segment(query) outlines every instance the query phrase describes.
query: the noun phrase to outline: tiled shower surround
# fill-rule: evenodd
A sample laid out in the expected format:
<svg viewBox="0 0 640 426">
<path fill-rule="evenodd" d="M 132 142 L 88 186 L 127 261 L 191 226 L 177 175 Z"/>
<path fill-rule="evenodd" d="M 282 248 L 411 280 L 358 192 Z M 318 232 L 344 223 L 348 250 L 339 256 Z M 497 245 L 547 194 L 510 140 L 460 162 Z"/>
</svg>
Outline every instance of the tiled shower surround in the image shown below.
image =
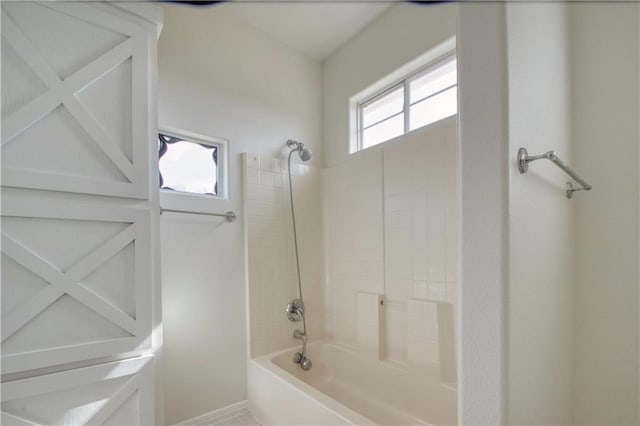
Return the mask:
<svg viewBox="0 0 640 426">
<path fill-rule="evenodd" d="M 245 215 L 247 219 L 246 236 L 248 242 L 250 351 L 252 357 L 293 346 L 298 342 L 291 337 L 296 328 L 302 329 L 302 322 L 292 323 L 286 318 L 285 307 L 293 299 L 299 297 L 296 271 L 286 160 L 245 153 Z M 323 307 L 324 303 L 324 273 L 322 193 L 322 170 L 301 163 L 299 156 L 293 154 L 292 169 L 303 292 L 307 313 L 308 334 L 311 340 L 324 337 Z"/>
<path fill-rule="evenodd" d="M 454 328 L 457 294 L 458 242 L 456 121 L 453 117 L 407 134 L 388 143 L 354 155 L 346 161 L 324 170 L 300 164 L 299 156 L 294 156 L 294 196 L 298 223 L 304 294 L 308 315 L 310 339 L 326 338 L 354 348 L 360 356 L 384 360 L 409 367 L 427 363 L 440 363 L 443 381 L 455 381 L 455 341 Z M 251 355 L 256 356 L 297 344 L 290 336 L 297 324 L 289 323 L 284 314 L 285 304 L 297 295 L 285 160 L 268 158 L 246 154 L 246 188 L 248 225 Z"/>
</svg>

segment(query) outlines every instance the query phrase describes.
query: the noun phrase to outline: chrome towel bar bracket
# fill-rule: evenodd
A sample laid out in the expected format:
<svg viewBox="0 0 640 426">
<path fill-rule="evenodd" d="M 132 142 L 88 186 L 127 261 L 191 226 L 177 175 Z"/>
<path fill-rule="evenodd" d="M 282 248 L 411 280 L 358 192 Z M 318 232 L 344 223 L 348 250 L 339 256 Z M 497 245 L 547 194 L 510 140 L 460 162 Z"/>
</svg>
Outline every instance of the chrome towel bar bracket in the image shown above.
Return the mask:
<svg viewBox="0 0 640 426">
<path fill-rule="evenodd" d="M 529 163 L 536 160 L 543 159 L 550 160 L 565 172 L 581 186 L 576 188 L 571 182 L 566 182 L 566 197 L 570 199 L 573 195 L 574 192 L 583 190 L 588 191 L 593 187 L 577 175 L 572 169 L 562 162 L 555 152 L 556 151 L 548 151 L 542 154 L 538 155 L 529 156 L 527 150 L 524 148 L 519 148 L 517 156 L 518 167 L 521 174 L 527 173 Z"/>
</svg>

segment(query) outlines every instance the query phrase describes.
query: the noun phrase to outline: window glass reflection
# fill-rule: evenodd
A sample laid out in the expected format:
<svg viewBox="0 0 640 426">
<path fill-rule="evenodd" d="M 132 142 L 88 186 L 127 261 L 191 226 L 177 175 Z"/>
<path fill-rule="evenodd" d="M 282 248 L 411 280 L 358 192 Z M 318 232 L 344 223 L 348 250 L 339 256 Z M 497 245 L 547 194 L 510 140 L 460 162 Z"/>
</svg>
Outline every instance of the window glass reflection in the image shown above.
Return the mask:
<svg viewBox="0 0 640 426">
<path fill-rule="evenodd" d="M 213 195 L 218 195 L 217 182 L 217 159 L 218 147 L 210 146 L 165 135 L 159 133 L 159 156 L 160 188 L 196 194 Z"/>
</svg>

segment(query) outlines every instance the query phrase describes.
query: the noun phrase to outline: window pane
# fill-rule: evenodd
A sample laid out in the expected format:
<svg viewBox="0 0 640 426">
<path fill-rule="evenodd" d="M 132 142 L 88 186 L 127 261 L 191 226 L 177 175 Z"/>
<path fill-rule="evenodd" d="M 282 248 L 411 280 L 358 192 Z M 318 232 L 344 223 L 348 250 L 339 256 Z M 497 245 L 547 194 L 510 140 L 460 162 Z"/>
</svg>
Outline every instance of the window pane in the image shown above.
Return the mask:
<svg viewBox="0 0 640 426">
<path fill-rule="evenodd" d="M 414 103 L 444 89 L 457 83 L 457 78 L 456 67 L 457 61 L 454 59 L 445 63 L 425 74 L 415 79 L 410 82 L 410 103 Z"/>
<path fill-rule="evenodd" d="M 404 114 L 400 114 L 390 119 L 364 130 L 362 136 L 362 149 L 375 145 L 403 134 L 404 132 Z"/>
<path fill-rule="evenodd" d="M 217 148 L 213 146 L 204 146 L 197 143 L 182 140 L 166 143 L 166 152 L 160 156 L 159 166 L 162 182 L 161 188 L 191 193 L 217 195 L 217 165 L 215 160 L 217 152 Z"/>
<path fill-rule="evenodd" d="M 432 123 L 457 113 L 457 86 L 418 103 L 410 107 L 410 131 Z"/>
<path fill-rule="evenodd" d="M 404 103 L 404 89 L 401 85 L 400 87 L 390 92 L 384 96 L 367 105 L 362 108 L 362 127 L 365 128 L 373 124 L 402 111 Z"/>
</svg>

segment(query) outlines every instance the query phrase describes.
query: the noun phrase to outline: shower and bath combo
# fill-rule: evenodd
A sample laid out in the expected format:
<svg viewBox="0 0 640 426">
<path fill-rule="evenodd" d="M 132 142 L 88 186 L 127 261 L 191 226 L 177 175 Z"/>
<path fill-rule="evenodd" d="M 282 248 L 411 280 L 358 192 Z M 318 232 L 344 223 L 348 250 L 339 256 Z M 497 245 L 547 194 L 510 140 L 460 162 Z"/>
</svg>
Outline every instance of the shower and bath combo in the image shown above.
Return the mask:
<svg viewBox="0 0 640 426">
<path fill-rule="evenodd" d="M 293 359 L 294 363 L 299 364 L 302 369 L 306 371 L 310 370 L 312 366 L 312 362 L 307 356 L 307 331 L 305 313 L 305 306 L 303 300 L 299 256 L 293 195 L 291 169 L 291 159 L 294 152 L 297 152 L 301 160 L 306 162 L 312 158 L 312 152 L 309 148 L 305 148 L 303 143 L 289 139 L 286 143 L 287 147 L 291 149 L 288 156 L 288 175 L 290 198 L 290 203 L 293 231 L 295 255 L 299 297 L 293 300 L 287 305 L 286 310 L 287 317 L 290 321 L 295 322 L 302 321 L 302 330 L 296 329 L 293 334 L 293 337 L 302 341 L 302 349 L 294 354 Z"/>
</svg>

